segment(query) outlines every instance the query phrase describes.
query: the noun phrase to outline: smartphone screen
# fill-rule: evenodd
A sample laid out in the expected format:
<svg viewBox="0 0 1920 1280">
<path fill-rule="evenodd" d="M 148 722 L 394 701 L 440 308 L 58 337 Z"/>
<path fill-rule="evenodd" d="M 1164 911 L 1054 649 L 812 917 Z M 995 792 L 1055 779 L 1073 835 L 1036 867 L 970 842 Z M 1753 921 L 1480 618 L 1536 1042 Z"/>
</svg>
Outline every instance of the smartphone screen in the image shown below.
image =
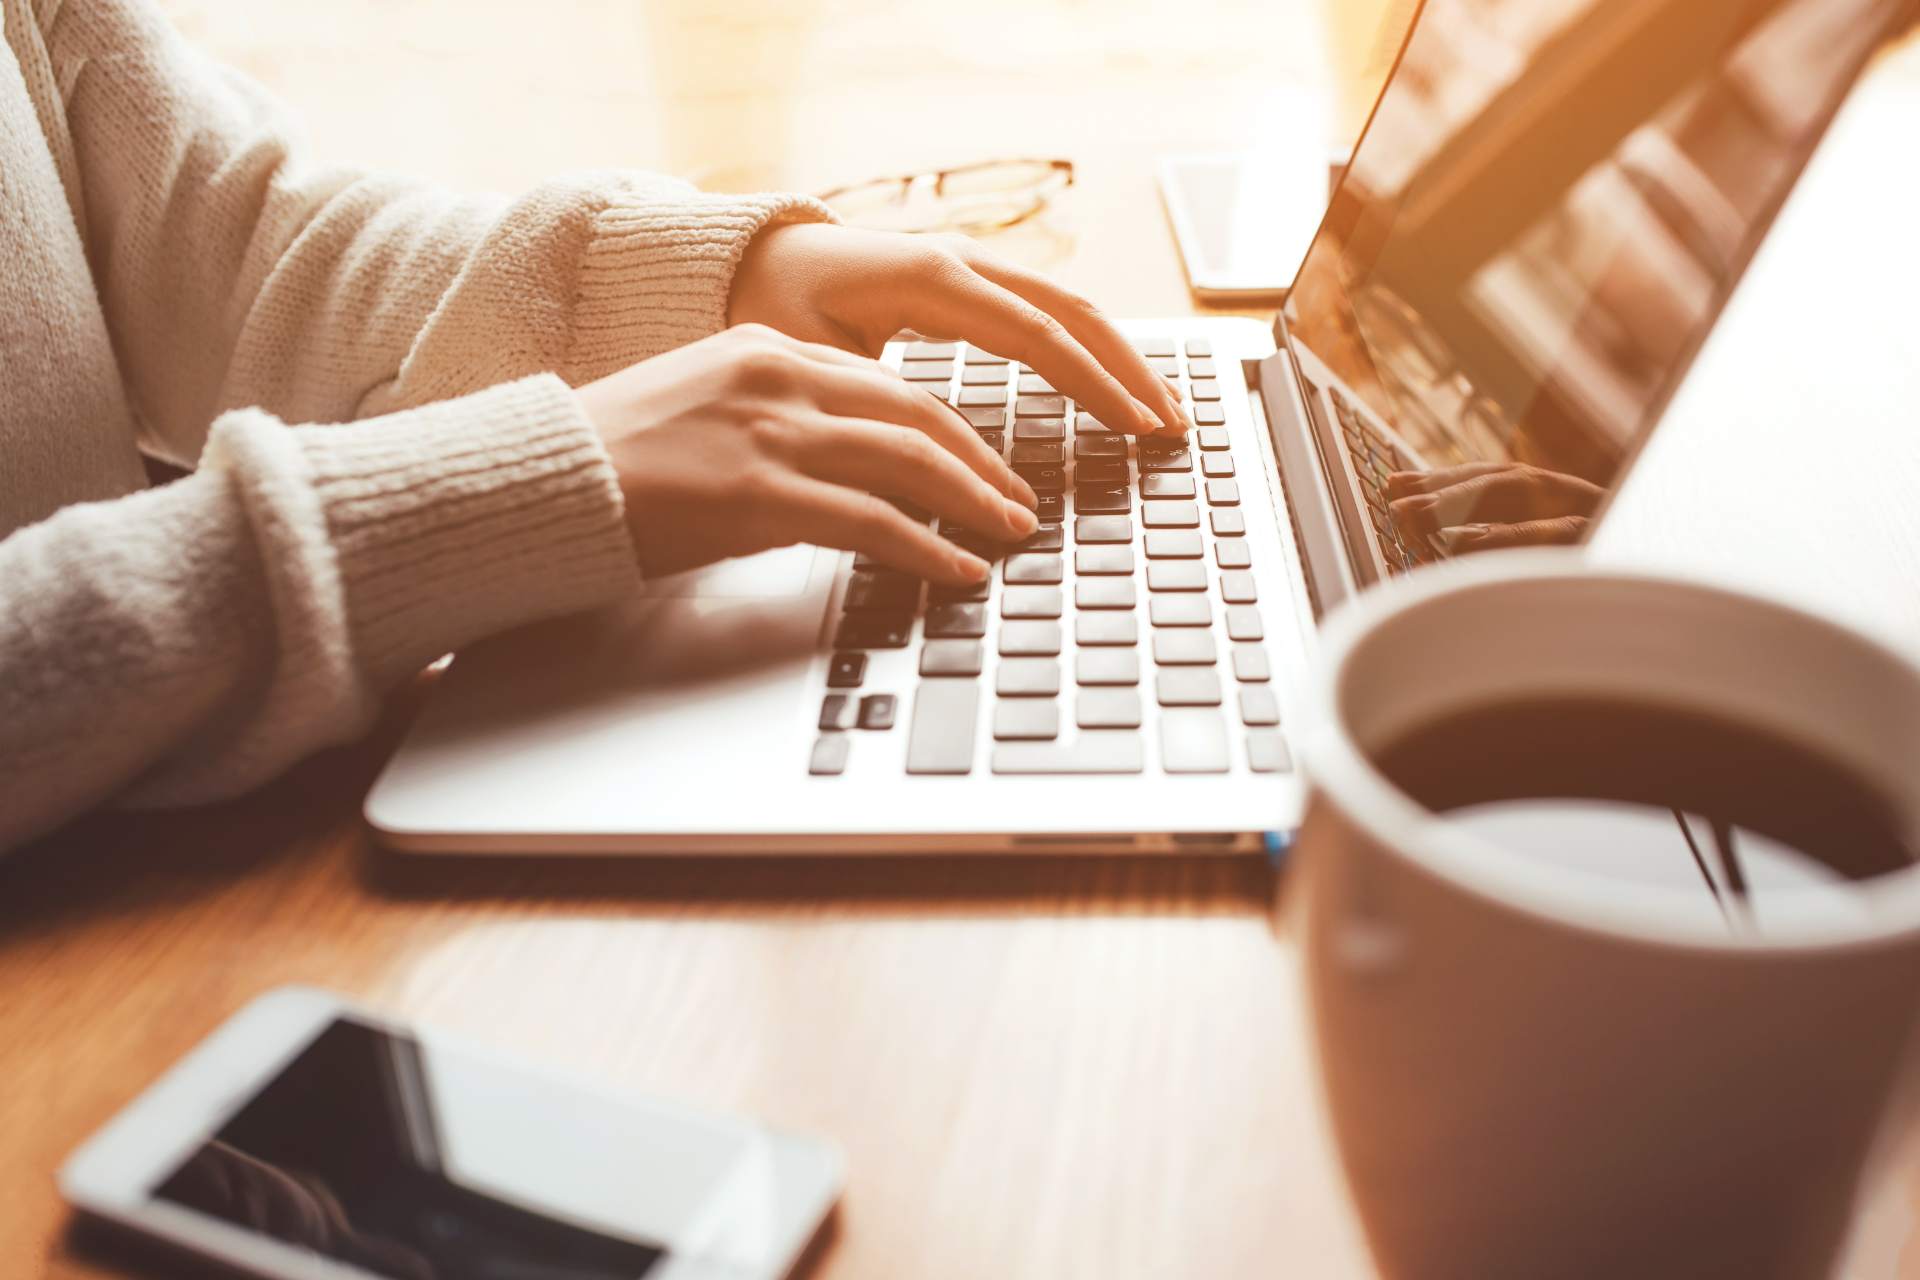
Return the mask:
<svg viewBox="0 0 1920 1280">
<path fill-rule="evenodd" d="M 625 1105 L 557 1083 L 551 1077 L 338 1016 L 151 1191 L 155 1197 L 394 1280 L 470 1277 L 483 1280 L 630 1280 L 650 1274 L 733 1172 L 750 1141 L 698 1118 Z"/>
</svg>

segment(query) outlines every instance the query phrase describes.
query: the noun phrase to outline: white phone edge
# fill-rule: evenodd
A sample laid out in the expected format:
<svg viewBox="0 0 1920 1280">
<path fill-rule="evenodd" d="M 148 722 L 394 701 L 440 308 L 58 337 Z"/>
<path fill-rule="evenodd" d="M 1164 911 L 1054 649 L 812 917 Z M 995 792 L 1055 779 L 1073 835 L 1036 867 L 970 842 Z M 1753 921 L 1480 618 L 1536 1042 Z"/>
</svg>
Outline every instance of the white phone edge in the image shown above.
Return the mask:
<svg viewBox="0 0 1920 1280">
<path fill-rule="evenodd" d="M 1195 154 L 1166 157 L 1156 165 L 1156 184 L 1171 227 L 1187 281 L 1193 294 L 1204 301 L 1228 303 L 1262 301 L 1279 302 L 1284 300 L 1291 285 L 1270 280 L 1255 280 L 1207 272 L 1189 209 L 1189 199 L 1178 175 L 1181 166 L 1201 162 L 1236 162 L 1240 157 L 1226 154 Z"/>
<path fill-rule="evenodd" d="M 266 1280 L 379 1280 L 369 1272 L 290 1247 L 221 1220 L 153 1198 L 148 1191 L 282 1070 L 335 1018 L 344 1015 L 396 1032 L 414 1030 L 406 1024 L 317 988 L 287 985 L 259 996 L 230 1017 L 79 1146 L 57 1173 L 58 1189 L 72 1208 L 103 1222 Z M 672 1251 L 648 1280 L 747 1280 L 751 1276 L 784 1277 L 806 1252 L 844 1189 L 846 1160 L 838 1147 L 822 1139 L 775 1130 L 738 1115 L 700 1110 L 651 1095 L 625 1095 L 600 1083 L 571 1076 L 435 1029 L 434 1041 L 480 1057 L 512 1061 L 607 1102 L 675 1110 L 710 1124 L 746 1131 L 766 1145 L 761 1178 L 736 1177 L 727 1184 L 728 1203 L 707 1206 L 701 1218 L 722 1221 L 736 1199 L 744 1212 L 766 1215 L 770 1176 L 788 1241 L 776 1265 L 763 1273 Z"/>
</svg>

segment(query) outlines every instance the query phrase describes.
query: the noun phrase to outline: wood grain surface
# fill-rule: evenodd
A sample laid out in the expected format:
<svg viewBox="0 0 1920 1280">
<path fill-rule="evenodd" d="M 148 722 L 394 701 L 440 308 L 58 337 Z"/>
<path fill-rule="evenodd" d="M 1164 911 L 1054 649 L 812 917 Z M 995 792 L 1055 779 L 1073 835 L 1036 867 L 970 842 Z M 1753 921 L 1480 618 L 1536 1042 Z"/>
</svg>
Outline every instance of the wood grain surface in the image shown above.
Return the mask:
<svg viewBox="0 0 1920 1280">
<path fill-rule="evenodd" d="M 319 757 L 247 800 L 187 813 L 100 815 L 0 863 L 0 1275 L 94 1277 L 118 1272 L 73 1250 L 52 1178 L 67 1151 L 254 994 L 288 981 L 319 984 L 573 1071 L 834 1135 L 849 1152 L 851 1186 L 811 1270 L 826 1277 L 1363 1276 L 1370 1273 L 1316 1103 L 1281 879 L 1240 860 L 981 860 L 503 863 L 400 874 L 380 861 L 358 827 L 358 801 L 423 695 L 423 680 L 367 743 Z M 998 155 L 1070 155 L 1081 168 L 1072 197 L 999 247 L 1062 276 L 1120 314 L 1193 311 L 1151 182 L 1158 155 L 1243 146 L 1302 83 L 1365 99 L 1353 83 L 1380 70 L 1372 22 L 1393 0 L 1335 4 L 1334 84 L 1311 1 L 988 0 L 963 6 L 889 5 L 873 0 L 330 0 L 167 0 L 186 32 L 288 98 L 329 158 L 420 173 L 466 187 L 520 188 L 557 169 L 614 165 L 667 168 L 721 188 L 801 187 Z M 1920 635 L 1920 526 L 1914 518 L 1920 435 L 1893 409 L 1820 421 L 1874 468 L 1824 459 L 1809 489 L 1805 437 L 1779 416 L 1733 424 L 1701 402 L 1637 476 L 1603 552 L 1681 560 L 1776 580 L 1892 634 Z M 1920 1276 L 1920 1159 L 1905 1160 L 1906 1177 L 1866 1214 L 1851 1276 Z M 1882 371 L 1851 367 L 1835 385 L 1887 392 Z M 1833 498 L 1869 469 L 1864 496 Z"/>
</svg>

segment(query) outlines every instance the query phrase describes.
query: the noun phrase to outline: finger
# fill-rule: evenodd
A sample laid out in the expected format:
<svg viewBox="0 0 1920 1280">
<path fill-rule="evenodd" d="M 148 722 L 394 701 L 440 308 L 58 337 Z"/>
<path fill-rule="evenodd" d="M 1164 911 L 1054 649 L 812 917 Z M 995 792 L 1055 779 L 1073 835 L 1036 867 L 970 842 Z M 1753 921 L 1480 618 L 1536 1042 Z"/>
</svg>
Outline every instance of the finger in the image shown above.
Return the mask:
<svg viewBox="0 0 1920 1280">
<path fill-rule="evenodd" d="M 988 445 L 968 422 L 943 401 L 893 374 L 878 363 L 814 344 L 797 344 L 820 368 L 811 380 L 816 406 L 837 417 L 873 419 L 916 428 L 951 453 L 1000 494 L 1007 495 L 1031 509 L 1037 507 L 1037 496 L 1028 483 L 1011 470 L 1001 454 Z"/>
<path fill-rule="evenodd" d="M 901 299 L 910 326 L 921 331 L 950 334 L 1033 367 L 1055 387 L 1116 431 L 1132 434 L 1152 434 L 1162 429 L 1162 420 L 1138 400 L 1079 343 L 1060 321 L 1024 298 L 977 273 L 957 258 L 939 279 L 921 281 Z"/>
<path fill-rule="evenodd" d="M 1385 487 L 1390 498 L 1396 498 L 1434 491 L 1479 476 L 1510 469 L 1514 464 L 1495 462 L 1478 462 L 1425 471 L 1404 471 L 1392 473 L 1387 479 Z"/>
<path fill-rule="evenodd" d="M 1191 425 L 1167 379 L 1155 371 L 1129 340 L 1091 303 L 1042 275 L 1004 261 L 970 243 L 961 256 L 980 275 L 1030 303 L 1062 325 L 1068 334 L 1140 403 L 1150 408 L 1163 430 L 1183 435 Z M 1026 362 L 1051 379 L 1046 369 L 1032 359 Z"/>
<path fill-rule="evenodd" d="M 1534 521 L 1505 524 L 1472 524 L 1442 530 L 1437 536 L 1449 554 L 1456 554 L 1513 547 L 1576 544 L 1583 540 L 1591 523 L 1588 517 L 1569 515 Z"/>
<path fill-rule="evenodd" d="M 1035 513 L 999 492 L 940 445 L 917 431 L 888 422 L 825 418 L 808 431 L 796 462 L 808 475 L 875 493 L 902 497 L 978 533 L 1000 541 L 1017 542 L 1031 535 L 1039 525 Z"/>
<path fill-rule="evenodd" d="M 1418 532 L 1433 532 L 1443 528 L 1477 522 L 1515 523 L 1567 514 L 1584 514 L 1592 509 L 1586 496 L 1562 481 L 1572 479 L 1530 467 L 1515 467 L 1476 476 L 1438 490 L 1392 501 L 1390 506 L 1396 521 Z"/>
<path fill-rule="evenodd" d="M 786 476 L 774 484 L 766 517 L 776 524 L 770 532 L 775 542 L 800 541 L 862 553 L 912 575 L 935 582 L 953 584 L 982 582 L 990 568 L 984 560 L 909 518 L 881 498 L 840 485 L 801 476 Z"/>
</svg>

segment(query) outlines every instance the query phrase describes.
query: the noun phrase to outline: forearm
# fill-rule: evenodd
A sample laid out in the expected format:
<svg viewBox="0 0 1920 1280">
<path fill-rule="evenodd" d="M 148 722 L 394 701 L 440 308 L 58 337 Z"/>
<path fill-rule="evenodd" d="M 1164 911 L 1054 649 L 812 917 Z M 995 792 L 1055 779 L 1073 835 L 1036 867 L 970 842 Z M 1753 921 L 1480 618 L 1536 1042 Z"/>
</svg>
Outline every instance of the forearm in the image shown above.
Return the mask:
<svg viewBox="0 0 1920 1280">
<path fill-rule="evenodd" d="M 181 804 L 237 793 L 269 778 L 314 749 L 355 737 L 371 721 L 381 692 L 434 657 L 496 630 L 610 601 L 637 581 L 620 497 L 606 454 L 571 393 L 550 377 L 352 426 L 287 428 L 259 411 L 228 415 L 216 425 L 202 471 L 178 483 L 111 502 L 74 507 L 0 541 L 0 849 L 26 839 L 104 800 Z"/>
</svg>

